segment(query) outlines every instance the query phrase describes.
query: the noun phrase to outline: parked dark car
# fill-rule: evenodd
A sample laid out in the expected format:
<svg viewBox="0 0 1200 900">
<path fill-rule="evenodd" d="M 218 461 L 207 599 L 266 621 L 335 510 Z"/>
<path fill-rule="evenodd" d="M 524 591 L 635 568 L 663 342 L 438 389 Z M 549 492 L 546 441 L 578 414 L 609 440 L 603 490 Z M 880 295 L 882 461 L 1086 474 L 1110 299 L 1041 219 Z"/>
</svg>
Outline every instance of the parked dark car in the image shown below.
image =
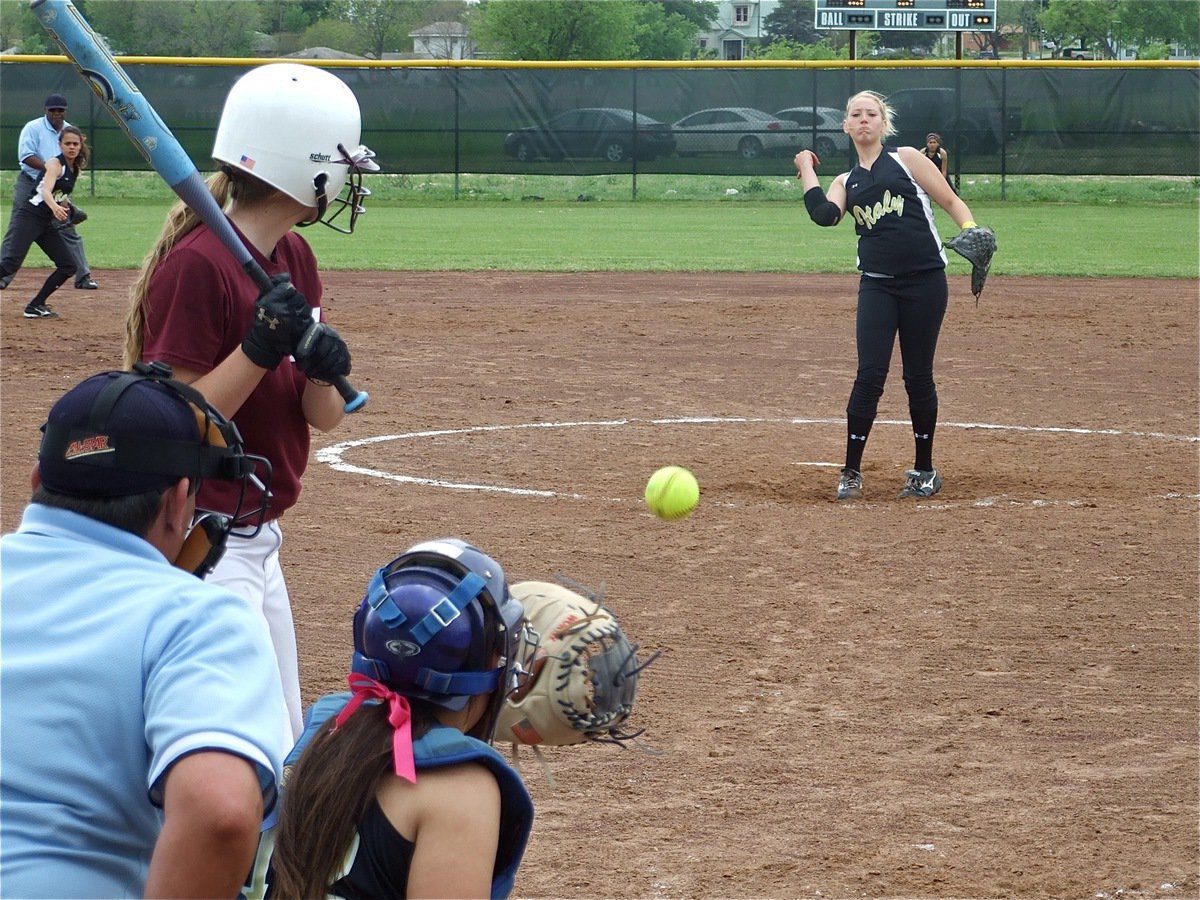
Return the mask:
<svg viewBox="0 0 1200 900">
<path fill-rule="evenodd" d="M 600 158 L 612 163 L 621 163 L 633 157 L 643 160 L 670 155 L 675 150 L 675 141 L 670 126 L 649 117 L 627 109 L 611 108 L 579 108 L 562 113 L 540 125 L 527 127 L 510 133 L 504 139 L 504 153 L 522 162 L 531 162 L 537 159 L 557 161 L 567 158 Z"/>
<path fill-rule="evenodd" d="M 909 88 L 892 92 L 887 99 L 895 114 L 894 123 L 899 134 L 888 140 L 888 144 L 923 147 L 927 133 L 936 132 L 943 136 L 944 146 L 953 154 L 996 153 L 1005 137 L 1014 135 L 1020 128 L 1020 113 L 1012 109 L 1004 119 L 999 103 L 981 104 L 964 98 L 960 113 L 956 108 L 956 91 L 952 88 Z"/>
</svg>

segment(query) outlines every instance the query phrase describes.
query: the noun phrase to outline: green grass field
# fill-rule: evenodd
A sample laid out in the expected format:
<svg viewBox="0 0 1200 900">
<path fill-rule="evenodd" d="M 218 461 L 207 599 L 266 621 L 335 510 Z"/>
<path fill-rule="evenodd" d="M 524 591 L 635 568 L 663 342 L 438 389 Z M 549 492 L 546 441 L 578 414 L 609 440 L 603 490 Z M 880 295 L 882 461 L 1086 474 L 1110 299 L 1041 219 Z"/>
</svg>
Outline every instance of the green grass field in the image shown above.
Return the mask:
<svg viewBox="0 0 1200 900">
<path fill-rule="evenodd" d="M 630 201 L 631 185 L 628 176 L 463 176 L 456 200 L 452 176 L 382 176 L 367 182 L 374 193 L 355 235 L 348 237 L 320 227 L 305 230 L 325 269 L 406 270 L 852 272 L 854 267 L 854 237 L 849 222 L 828 230 L 809 222 L 793 179 L 645 176 L 639 179 L 637 202 Z M 1200 208 L 1196 178 L 1112 178 L 1016 177 L 1007 179 L 1002 193 L 996 176 L 963 176 L 961 190 L 977 220 L 996 229 L 999 247 L 992 269 L 997 274 L 1082 276 L 1197 277 L 1200 267 Z M 86 173 L 78 200 L 91 217 L 82 227 L 90 263 L 97 269 L 137 267 L 155 240 L 174 195 L 151 173 L 97 173 L 93 183 Z M 947 238 L 957 230 L 948 216 L 937 210 L 940 229 Z M 35 247 L 27 263 L 44 266 L 46 260 Z M 952 256 L 951 271 L 966 270 L 967 262 Z M 3 197 L 0 208 L 6 219 L 10 203 Z"/>
</svg>

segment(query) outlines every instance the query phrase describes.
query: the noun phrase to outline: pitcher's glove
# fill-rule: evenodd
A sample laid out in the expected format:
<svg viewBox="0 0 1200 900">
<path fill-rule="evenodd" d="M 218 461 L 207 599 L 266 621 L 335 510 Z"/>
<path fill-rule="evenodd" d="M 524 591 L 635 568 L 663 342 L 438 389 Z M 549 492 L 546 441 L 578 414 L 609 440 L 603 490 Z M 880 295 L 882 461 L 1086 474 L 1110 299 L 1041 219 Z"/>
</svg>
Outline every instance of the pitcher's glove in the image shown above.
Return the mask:
<svg viewBox="0 0 1200 900">
<path fill-rule="evenodd" d="M 997 248 L 997 244 L 994 232 L 988 227 L 973 226 L 962 230 L 958 235 L 944 242 L 944 246 L 956 252 L 972 263 L 971 290 L 978 302 L 986 280 L 992 258 Z"/>
<path fill-rule="evenodd" d="M 638 736 L 643 730 L 629 731 L 622 728 L 633 709 L 640 672 L 660 654 L 656 653 L 642 663 L 636 658 L 637 646 L 629 643 L 612 614 L 596 597 L 586 597 L 558 584 L 532 581 L 510 585 L 511 595 L 524 605 L 526 622 L 517 661 L 528 675 L 501 708 L 494 740 L 519 744 L 561 746 L 589 741 L 622 743 Z"/>
</svg>

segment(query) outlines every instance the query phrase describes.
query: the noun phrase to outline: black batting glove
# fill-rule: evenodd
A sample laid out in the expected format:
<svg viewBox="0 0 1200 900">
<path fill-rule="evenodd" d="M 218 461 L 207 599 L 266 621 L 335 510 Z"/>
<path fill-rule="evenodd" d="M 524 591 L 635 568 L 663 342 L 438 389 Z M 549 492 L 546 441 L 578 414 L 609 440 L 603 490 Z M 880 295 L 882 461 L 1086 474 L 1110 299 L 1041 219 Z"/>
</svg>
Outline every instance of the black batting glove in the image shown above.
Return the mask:
<svg viewBox="0 0 1200 900">
<path fill-rule="evenodd" d="M 311 308 L 305 296 L 295 289 L 287 272 L 271 277 L 272 287 L 262 293 L 256 300 L 254 322 L 241 343 L 243 351 L 254 364 L 268 370 L 274 370 L 285 356 L 290 356 L 303 334 L 313 323 Z"/>
<path fill-rule="evenodd" d="M 321 384 L 329 384 L 340 376 L 348 376 L 351 370 L 351 357 L 347 345 L 335 329 L 324 323 L 312 323 L 297 345 L 294 353 L 297 365 L 300 369 L 311 381 Z"/>
</svg>

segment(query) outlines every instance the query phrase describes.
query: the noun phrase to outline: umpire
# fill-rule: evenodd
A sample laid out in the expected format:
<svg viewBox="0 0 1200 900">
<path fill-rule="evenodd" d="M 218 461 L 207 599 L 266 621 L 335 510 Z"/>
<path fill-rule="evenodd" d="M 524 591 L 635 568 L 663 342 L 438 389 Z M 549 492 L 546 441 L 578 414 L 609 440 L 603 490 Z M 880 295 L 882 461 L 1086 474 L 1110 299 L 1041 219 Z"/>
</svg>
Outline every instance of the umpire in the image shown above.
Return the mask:
<svg viewBox="0 0 1200 900">
<path fill-rule="evenodd" d="M 47 96 L 44 105 L 45 115 L 26 123 L 21 132 L 18 143 L 19 170 L 15 184 L 9 225 L 0 248 L 0 257 L 7 257 L 17 211 L 33 198 L 45 168 L 45 163 L 59 154 L 59 139 L 62 129 L 66 124 L 67 99 L 62 94 L 54 93 Z M 66 245 L 75 267 L 75 285 L 76 289 L 97 290 L 99 285 L 92 279 L 81 238 L 71 221 L 60 222 L 56 220 L 54 226 Z M 0 290 L 7 288 L 12 276 L 0 278 Z"/>
<path fill-rule="evenodd" d="M 238 595 L 197 578 L 193 562 L 181 567 L 195 535 L 220 547 L 221 530 L 192 529 L 199 479 L 244 480 L 253 476 L 253 459 L 243 456 L 237 433 L 197 392 L 167 377 L 166 369 L 146 366 L 137 371 L 97 374 L 68 391 L 50 410 L 32 479 L 34 493 L 17 531 L 0 538 L 0 587 L 3 599 L 0 661 L 0 862 L 5 897 L 236 896 L 253 859 L 263 815 L 274 806 L 287 726 L 282 693 L 271 645 L 263 623 Z"/>
</svg>

